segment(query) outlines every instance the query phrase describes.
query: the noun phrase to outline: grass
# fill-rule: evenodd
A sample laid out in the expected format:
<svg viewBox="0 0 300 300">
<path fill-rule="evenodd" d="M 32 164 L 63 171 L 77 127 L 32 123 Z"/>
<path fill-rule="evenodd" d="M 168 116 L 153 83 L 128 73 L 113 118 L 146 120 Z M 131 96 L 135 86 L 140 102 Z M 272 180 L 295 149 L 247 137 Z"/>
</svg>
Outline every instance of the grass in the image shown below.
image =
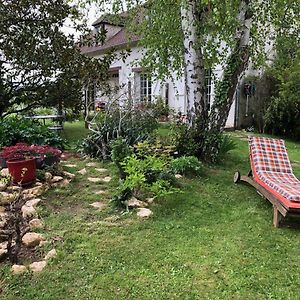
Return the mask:
<svg viewBox="0 0 300 300">
<path fill-rule="evenodd" d="M 134 213 L 124 214 L 108 206 L 106 211 L 98 212 L 88 206 L 95 201 L 108 201 L 112 192 L 118 184 L 116 177 L 106 188 L 109 192 L 106 196 L 98 196 L 94 193 L 103 186 L 88 182 L 86 177 L 98 175 L 93 168 L 87 168 L 89 175 L 77 176 L 68 188 L 49 191 L 45 196 L 39 212 L 46 224 L 45 233 L 58 251 L 58 257 L 53 260 L 40 275 L 28 274 L 12 277 L 8 264 L 0 269 L 0 299 L 154 299 L 299 299 L 300 265 L 300 234 L 297 224 L 276 229 L 272 225 L 272 210 L 270 204 L 260 198 L 253 188 L 242 185 L 233 185 L 232 180 L 234 171 L 238 169 L 244 174 L 249 170 L 247 141 L 240 139 L 241 133 L 231 134 L 237 143 L 237 148 L 230 153 L 221 165 L 207 168 L 207 174 L 204 178 L 183 179 L 183 193 L 158 202 L 151 208 L 155 214 L 148 220 L 138 220 Z M 291 160 L 300 162 L 300 144 L 287 141 Z M 77 163 L 77 167 L 67 169 L 73 172 L 85 166 L 86 162 L 74 159 L 69 162 Z M 112 175 L 115 171 L 112 165 L 96 162 L 99 167 L 107 167 Z M 296 167 L 295 172 L 300 176 L 300 168 Z"/>
<path fill-rule="evenodd" d="M 68 148 L 70 149 L 74 149 L 82 139 L 86 137 L 88 133 L 88 129 L 86 129 L 84 125 L 84 121 L 77 121 L 75 122 L 68 122 L 64 123 L 64 129 L 62 133 L 62 137 L 66 139 L 68 142 L 69 143 Z"/>
</svg>

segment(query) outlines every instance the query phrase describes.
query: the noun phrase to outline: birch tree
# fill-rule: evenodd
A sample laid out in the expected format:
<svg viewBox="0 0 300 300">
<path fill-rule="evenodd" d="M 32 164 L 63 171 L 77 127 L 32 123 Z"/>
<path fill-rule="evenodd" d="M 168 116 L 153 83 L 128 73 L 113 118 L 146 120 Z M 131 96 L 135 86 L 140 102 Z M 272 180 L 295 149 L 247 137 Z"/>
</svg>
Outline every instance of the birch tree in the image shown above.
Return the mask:
<svg viewBox="0 0 300 300">
<path fill-rule="evenodd" d="M 140 45 L 144 46 L 146 50 L 142 63 L 151 73 L 159 79 L 170 77 L 176 72 L 180 76 L 184 73 L 186 80 L 186 89 L 189 119 L 192 128 L 197 132 L 196 137 L 199 147 L 198 156 L 210 160 L 219 149 L 221 140 L 220 135 L 224 128 L 238 83 L 251 61 L 257 67 L 264 66 L 267 56 L 265 49 L 267 43 L 272 43 L 276 50 L 276 38 L 282 31 L 296 35 L 299 31 L 300 0 L 276 0 L 272 1 L 250 0 L 233 0 L 229 1 L 219 0 L 152 0 L 145 3 L 141 1 L 129 1 L 113 0 L 112 11 L 116 13 L 125 10 L 130 11 L 128 29 L 141 36 Z M 212 69 L 221 62 L 224 69 L 223 76 L 217 84 L 214 102 L 210 109 L 205 92 L 205 69 Z M 102 6 L 108 3 L 104 0 L 92 0 Z M 136 14 L 143 17 L 136 18 Z"/>
</svg>

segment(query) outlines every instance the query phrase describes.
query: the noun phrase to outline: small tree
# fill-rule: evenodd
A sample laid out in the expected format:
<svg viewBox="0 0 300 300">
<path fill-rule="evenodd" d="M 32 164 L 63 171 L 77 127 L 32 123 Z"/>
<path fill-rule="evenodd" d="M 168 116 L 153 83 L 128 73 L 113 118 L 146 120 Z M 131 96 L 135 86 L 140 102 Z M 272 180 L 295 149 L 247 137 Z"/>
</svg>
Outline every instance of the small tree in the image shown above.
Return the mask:
<svg viewBox="0 0 300 300">
<path fill-rule="evenodd" d="M 95 81 L 100 81 L 106 78 L 106 71 L 111 61 L 112 56 L 108 55 L 99 61 L 81 55 L 80 50 L 75 43 L 73 35 L 63 33 L 63 26 L 67 19 L 73 21 L 74 29 L 83 30 L 84 26 L 79 22 L 82 17 L 77 8 L 73 6 L 66 0 L 52 0 L 22 1 L 6 0 L 0 2 L 0 118 L 16 112 L 22 112 L 38 106 L 55 106 L 59 104 L 66 107 L 77 108 L 81 102 L 81 87 L 89 83 L 91 77 Z"/>
</svg>

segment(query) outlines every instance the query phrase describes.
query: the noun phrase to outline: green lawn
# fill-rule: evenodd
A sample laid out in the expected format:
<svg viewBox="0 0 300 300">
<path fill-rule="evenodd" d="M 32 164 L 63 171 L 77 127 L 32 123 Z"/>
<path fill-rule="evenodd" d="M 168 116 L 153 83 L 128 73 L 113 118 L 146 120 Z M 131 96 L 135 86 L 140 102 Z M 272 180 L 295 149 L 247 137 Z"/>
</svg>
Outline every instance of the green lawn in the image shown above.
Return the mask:
<svg viewBox="0 0 300 300">
<path fill-rule="evenodd" d="M 86 177 L 98 174 L 91 168 L 87 168 L 89 174 L 84 176 L 78 175 L 68 188 L 49 191 L 43 198 L 43 204 L 39 209 L 46 225 L 44 232 L 50 240 L 58 236 L 53 242 L 59 254 L 40 275 L 27 274 L 18 276 L 11 275 L 8 265 L 0 268 L 0 299 L 7 299 L 147 299 L 299 299 L 300 266 L 300 235 L 299 222 L 276 229 L 272 225 L 272 209 L 270 204 L 262 199 L 253 188 L 243 185 L 233 185 L 232 180 L 234 171 L 238 169 L 244 174 L 249 170 L 247 141 L 240 139 L 241 133 L 233 133 L 237 146 L 221 165 L 207 168 L 207 176 L 197 179 L 183 179 L 183 193 L 158 202 L 151 208 L 155 214 L 151 219 L 142 221 L 137 219 L 134 213 L 123 214 L 110 206 L 104 211 L 98 212 L 88 206 L 91 202 L 98 201 L 108 202 L 111 193 L 118 184 L 117 177 L 107 187 L 108 195 L 101 196 L 94 194 L 97 190 L 102 189 L 101 185 L 88 182 Z M 291 160 L 300 162 L 300 143 L 287 142 Z M 67 170 L 74 172 L 82 168 L 87 162 L 72 159 L 78 166 Z M 113 176 L 115 171 L 112 165 L 97 162 L 98 166 L 107 166 Z M 295 167 L 296 174 L 300 177 L 300 167 Z M 66 128 L 66 136 L 71 132 Z"/>
<path fill-rule="evenodd" d="M 66 122 L 64 125 L 64 129 L 62 132 L 62 137 L 64 137 L 68 142 L 68 148 L 73 149 L 74 149 L 79 142 L 88 134 L 88 129 L 86 129 L 84 125 L 84 121 L 77 121 L 75 122 Z"/>
</svg>

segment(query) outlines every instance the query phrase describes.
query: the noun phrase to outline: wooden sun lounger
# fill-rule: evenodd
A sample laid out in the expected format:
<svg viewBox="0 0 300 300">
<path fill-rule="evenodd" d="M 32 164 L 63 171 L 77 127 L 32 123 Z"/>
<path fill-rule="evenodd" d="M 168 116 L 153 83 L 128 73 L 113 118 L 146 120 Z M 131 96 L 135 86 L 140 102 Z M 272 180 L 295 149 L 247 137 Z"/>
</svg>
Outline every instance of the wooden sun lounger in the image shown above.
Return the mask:
<svg viewBox="0 0 300 300">
<path fill-rule="evenodd" d="M 249 184 L 255 188 L 259 194 L 273 204 L 273 225 L 278 228 L 281 220 L 288 216 L 300 216 L 300 201 L 290 201 L 284 192 L 282 191 L 281 186 L 288 184 L 289 187 L 295 185 L 297 191 L 296 196 L 293 197 L 298 200 L 297 196 L 300 196 L 300 181 L 298 184 L 296 178 L 293 174 L 287 154 L 284 153 L 285 146 L 282 140 L 267 139 L 268 143 L 276 142 L 276 143 L 280 142 L 282 146 L 282 153 L 276 149 L 277 150 L 271 154 L 273 155 L 268 155 L 268 147 L 260 147 L 255 150 L 251 149 L 251 144 L 252 142 L 250 137 L 249 145 L 250 143 L 250 155 L 251 169 L 247 176 L 241 176 L 240 172 L 237 171 L 234 175 L 234 183 L 238 183 L 240 182 Z M 264 177 L 264 172 L 272 179 L 272 173 L 276 178 L 276 174 L 283 182 L 276 182 L 276 186 L 277 190 L 271 187 L 267 180 L 263 181 Z M 265 138 L 254 138 L 262 143 L 266 140 Z M 268 170 L 266 171 L 260 171 L 258 166 L 261 166 L 261 162 L 264 164 L 262 169 Z M 282 161 L 277 161 L 277 157 L 284 158 L 284 162 L 282 165 Z M 290 178 L 292 178 L 293 182 L 289 183 Z M 280 172 L 281 167 L 284 172 Z"/>
</svg>

